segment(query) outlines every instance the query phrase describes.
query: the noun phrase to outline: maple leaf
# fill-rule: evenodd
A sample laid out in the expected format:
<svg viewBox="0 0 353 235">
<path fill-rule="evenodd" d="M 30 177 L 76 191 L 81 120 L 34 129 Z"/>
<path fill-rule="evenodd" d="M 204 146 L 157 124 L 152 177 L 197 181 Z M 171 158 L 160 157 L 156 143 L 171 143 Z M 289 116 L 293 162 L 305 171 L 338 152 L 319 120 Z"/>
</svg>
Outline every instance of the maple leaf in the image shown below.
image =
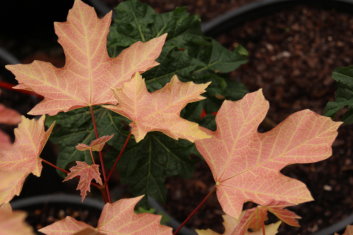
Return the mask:
<svg viewBox="0 0 353 235">
<path fill-rule="evenodd" d="M 21 115 L 16 111 L 12 109 L 6 108 L 4 105 L 0 104 L 0 123 L 3 124 L 15 125 L 19 123 L 21 120 Z M 7 134 L 0 130 L 0 149 L 10 148 L 11 144 L 10 138 Z"/>
<path fill-rule="evenodd" d="M 1 205 L 0 206 L 0 210 L 3 211 L 12 212 L 12 208 L 10 203 L 5 203 Z"/>
<path fill-rule="evenodd" d="M 77 150 L 82 151 L 90 150 L 91 151 L 102 151 L 103 148 L 106 143 L 107 142 L 111 139 L 112 139 L 114 135 L 109 135 L 111 136 L 102 136 L 92 141 L 91 141 L 90 145 L 82 144 L 82 143 L 77 145 L 76 148 Z"/>
<path fill-rule="evenodd" d="M 19 123 L 21 120 L 21 115 L 16 111 L 12 109 L 10 109 L 1 104 L 0 105 L 0 123 L 5 124 L 15 125 Z"/>
<path fill-rule="evenodd" d="M 79 232 L 86 229 L 94 229 L 93 227 L 83 222 L 77 220 L 69 216 L 67 216 L 67 217 L 41 229 L 39 231 L 45 234 L 56 235 L 71 235 Z"/>
<path fill-rule="evenodd" d="M 4 207 L 0 205 L 0 230 L 2 235 L 34 235 L 34 233 L 31 227 L 25 223 L 25 222 L 26 212 L 16 211 L 13 212 L 9 206 Z"/>
<path fill-rule="evenodd" d="M 81 191 L 82 202 L 84 200 L 87 194 L 87 191 L 90 192 L 90 185 L 92 180 L 94 179 L 98 184 L 103 185 L 100 175 L 99 169 L 99 165 L 95 164 L 89 165 L 85 162 L 80 161 L 76 161 L 76 166 L 70 167 L 70 171 L 63 181 L 64 182 L 79 176 L 79 182 L 77 188 L 77 189 Z"/>
<path fill-rule="evenodd" d="M 140 201 L 143 196 L 127 199 L 122 199 L 116 202 L 105 204 L 99 220 L 97 228 L 95 230 L 100 233 L 108 235 L 117 235 L 121 234 L 128 235 L 142 235 L 149 234 L 168 235 L 172 235 L 172 228 L 166 226 L 160 225 L 160 215 L 155 215 L 147 213 L 135 214 L 134 209 L 138 201 Z M 87 228 L 91 233 L 92 227 L 76 220 L 70 217 L 64 219 L 38 230 L 43 233 L 53 235 L 67 235 L 75 233 L 80 233 Z"/>
<path fill-rule="evenodd" d="M 345 232 L 341 235 L 353 235 L 353 225 L 349 225 L 347 226 Z M 335 235 L 338 235 L 336 232 Z"/>
<path fill-rule="evenodd" d="M 198 101 L 206 98 L 200 95 L 210 83 L 200 84 L 196 84 L 192 82 L 180 82 L 175 75 L 168 84 L 161 89 L 151 93 L 148 92 L 145 82 L 141 75 L 137 73 L 132 79 L 124 84 L 122 89 L 115 89 L 114 93 L 119 104 L 116 106 L 103 106 L 132 120 L 130 124 L 132 128 L 131 132 L 135 137 L 137 143 L 145 137 L 148 132 L 155 131 L 159 131 L 175 139 L 183 138 L 193 142 L 198 139 L 208 138 L 209 136 L 202 131 L 197 123 L 191 122 L 180 117 L 180 111 L 185 107 L 187 103 Z"/>
<path fill-rule="evenodd" d="M 0 205 L 3 203 L 7 203 L 12 199 L 14 195 L 19 195 L 22 189 L 22 186 L 26 177 L 27 177 L 28 173 L 24 173 L 20 171 L 10 171 L 0 170 L 0 177 L 1 181 L 0 188 Z"/>
<path fill-rule="evenodd" d="M 262 229 L 265 223 L 268 219 L 268 212 L 275 214 L 281 221 L 289 225 L 299 227 L 298 221 L 297 221 L 300 217 L 293 212 L 283 208 L 289 205 L 278 202 L 274 202 L 269 205 L 263 206 L 259 206 L 243 211 L 240 217 L 237 221 L 237 225 L 234 228 L 232 234 L 243 234 L 250 229 L 253 231 L 258 231 Z"/>
<path fill-rule="evenodd" d="M 10 201 L 14 195 L 19 195 L 20 192 L 25 179 L 31 173 L 39 177 L 42 169 L 41 160 L 39 156 L 50 135 L 55 123 L 53 123 L 46 132 L 44 129 L 44 121 L 45 117 L 43 116 L 38 120 L 28 119 L 23 116 L 21 122 L 15 130 L 15 143 L 8 148 L 0 150 L 0 172 L 8 177 L 12 179 L 12 184 L 5 183 L 8 181 L 2 181 L 0 188 L 0 204 L 5 203 Z"/>
<path fill-rule="evenodd" d="M 0 130 L 0 149 L 10 148 L 9 147 L 11 146 L 11 142 L 10 138 L 7 134 Z"/>
<path fill-rule="evenodd" d="M 264 226 L 265 230 L 265 233 L 263 233 L 262 229 L 253 232 L 247 231 L 247 229 L 238 230 L 236 229 L 240 226 L 241 220 L 236 219 L 228 215 L 223 215 L 223 223 L 225 230 L 223 234 L 224 235 L 264 235 L 262 234 L 271 235 L 275 235 L 278 231 L 278 229 L 281 223 L 280 221 Z M 219 233 L 215 232 L 210 229 L 206 229 L 208 230 L 196 230 L 197 234 L 200 235 L 222 235 Z M 241 215 L 245 216 L 245 212 Z"/>
<path fill-rule="evenodd" d="M 264 98 L 261 90 L 245 95 L 242 100 L 235 102 L 225 100 L 216 117 L 217 128 L 215 132 L 207 131 L 213 138 L 195 141 L 196 147 L 209 165 L 217 186 L 217 196 L 225 213 L 238 218 L 241 212 L 243 203 L 247 201 L 252 201 L 261 205 L 266 205 L 273 201 L 279 201 L 289 204 L 297 204 L 312 200 L 311 194 L 302 182 L 280 174 L 280 170 L 287 165 L 297 163 L 309 163 L 318 161 L 328 158 L 332 152 L 331 145 L 337 134 L 337 130 L 341 123 L 333 122 L 330 118 L 321 116 L 309 110 L 305 110 L 294 113 L 272 130 L 265 133 L 257 133 L 258 126 L 265 116 L 269 107 L 268 103 Z"/>
<path fill-rule="evenodd" d="M 118 57 L 114 58 L 109 58 L 106 48 L 107 36 L 111 22 L 111 12 L 101 19 L 97 17 L 94 9 L 79 0 L 75 0 L 73 8 L 69 12 L 67 22 L 59 23 L 55 22 L 55 31 L 64 50 L 66 58 L 66 65 L 62 68 L 57 68 L 48 62 L 36 61 L 27 65 L 7 65 L 6 68 L 10 70 L 16 77 L 19 83 L 15 88 L 33 91 L 45 97 L 43 101 L 36 105 L 29 113 L 33 115 L 42 114 L 54 115 L 61 111 L 67 111 L 81 107 L 105 104 L 116 104 L 111 88 L 120 87 L 124 82 L 129 80 L 134 73 L 139 72 L 143 72 L 157 65 L 156 59 L 159 55 L 166 38 L 166 34 L 144 43 L 140 42 L 135 43 L 120 53 Z"/>
</svg>

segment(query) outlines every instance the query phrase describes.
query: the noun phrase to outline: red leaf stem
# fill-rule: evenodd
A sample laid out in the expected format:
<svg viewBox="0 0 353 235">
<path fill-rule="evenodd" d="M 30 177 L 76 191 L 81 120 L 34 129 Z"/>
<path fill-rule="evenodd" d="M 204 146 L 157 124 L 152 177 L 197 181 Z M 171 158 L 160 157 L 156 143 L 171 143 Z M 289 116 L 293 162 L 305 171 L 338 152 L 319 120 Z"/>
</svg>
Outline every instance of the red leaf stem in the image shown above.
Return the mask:
<svg viewBox="0 0 353 235">
<path fill-rule="evenodd" d="M 67 174 L 70 172 L 66 170 L 57 166 L 54 164 L 44 159 L 41 159 L 42 161 L 43 162 L 50 166 L 51 166 L 60 171 Z"/>
<path fill-rule="evenodd" d="M 110 179 L 113 173 L 116 168 L 117 165 L 123 154 L 124 153 L 128 143 L 131 137 L 131 131 L 126 138 L 122 148 L 121 149 L 112 167 L 113 168 L 111 168 L 106 180 L 108 181 L 106 181 L 107 183 Z"/>
<path fill-rule="evenodd" d="M 52 163 L 44 159 L 41 159 L 42 161 L 43 162 L 50 166 L 51 166 L 56 169 L 66 174 L 70 173 L 70 172 L 64 169 L 59 167 Z M 93 182 L 92 183 L 91 181 L 91 185 L 96 187 L 96 188 L 100 189 L 103 187 L 98 184 Z"/>
<path fill-rule="evenodd" d="M 188 221 L 192 218 L 205 203 L 212 194 L 214 192 L 215 192 L 216 187 L 214 186 L 202 200 L 198 205 L 187 217 L 179 226 L 175 231 L 173 234 L 174 235 L 176 235 Z"/>
<path fill-rule="evenodd" d="M 104 185 L 106 193 L 107 202 L 111 203 L 111 200 L 109 188 L 108 184 L 107 177 L 105 169 L 103 155 L 101 151 L 99 151 L 99 158 L 102 171 L 102 173 L 104 181 Z M 98 130 L 96 124 L 96 122 L 93 109 L 92 106 L 89 106 L 91 117 L 95 134 L 97 140 L 99 137 Z"/>
</svg>

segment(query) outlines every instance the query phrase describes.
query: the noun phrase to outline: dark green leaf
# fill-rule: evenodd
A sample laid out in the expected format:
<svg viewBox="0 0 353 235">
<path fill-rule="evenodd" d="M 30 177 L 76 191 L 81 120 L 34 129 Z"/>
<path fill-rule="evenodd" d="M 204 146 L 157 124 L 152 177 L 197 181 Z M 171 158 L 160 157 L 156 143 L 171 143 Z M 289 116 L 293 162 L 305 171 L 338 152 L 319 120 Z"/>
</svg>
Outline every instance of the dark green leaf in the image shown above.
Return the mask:
<svg viewBox="0 0 353 235">
<path fill-rule="evenodd" d="M 59 153 L 57 161 L 57 165 L 62 168 L 67 169 L 70 164 L 75 161 L 85 161 L 89 163 L 92 161 L 88 151 L 80 151 L 76 150 L 75 146 L 80 143 L 89 144 L 95 137 L 90 114 L 88 108 L 82 108 L 65 113 L 61 113 L 55 116 L 47 118 L 46 123 L 49 126 L 51 122 L 56 121 L 56 127 L 51 136 L 51 141 L 59 146 Z M 97 126 L 100 136 L 114 134 L 114 138 L 109 141 L 107 145 L 114 146 L 110 153 L 111 157 L 106 157 L 107 161 L 109 162 L 113 161 L 113 156 L 116 156 L 118 150 L 122 145 L 127 135 L 127 126 L 129 121 L 123 117 L 103 108 L 98 107 L 94 109 Z"/>
<path fill-rule="evenodd" d="M 145 194 L 151 196 L 157 200 L 162 202 L 165 200 L 166 190 L 164 186 L 165 179 L 169 176 L 178 175 L 188 176 L 192 173 L 193 167 L 193 162 L 190 158 L 196 151 L 193 144 L 187 141 L 181 140 L 177 141 L 157 132 L 153 132 L 148 134 L 141 142 L 132 146 L 126 151 L 121 160 L 118 167 L 121 174 L 121 178 L 122 182 L 129 185 L 131 192 L 135 195 L 140 195 Z"/>
<path fill-rule="evenodd" d="M 344 67 L 336 68 L 332 74 L 333 78 L 337 81 L 337 88 L 335 96 L 335 101 L 328 102 L 325 108 L 325 115 L 334 117 L 341 109 L 344 114 L 339 118 L 346 123 L 344 124 L 349 124 L 353 123 L 353 66 Z"/>
</svg>

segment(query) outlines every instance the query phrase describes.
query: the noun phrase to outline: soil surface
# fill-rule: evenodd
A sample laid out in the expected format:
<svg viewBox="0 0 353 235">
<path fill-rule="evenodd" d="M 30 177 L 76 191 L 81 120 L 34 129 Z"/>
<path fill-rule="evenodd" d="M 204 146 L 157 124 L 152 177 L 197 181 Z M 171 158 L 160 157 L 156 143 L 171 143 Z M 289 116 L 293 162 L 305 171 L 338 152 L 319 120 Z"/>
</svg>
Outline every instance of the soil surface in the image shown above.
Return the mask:
<svg viewBox="0 0 353 235">
<path fill-rule="evenodd" d="M 249 63 L 232 73 L 231 77 L 244 83 L 251 92 L 262 88 L 265 96 L 270 102 L 271 106 L 268 116 L 273 123 L 277 124 L 293 112 L 308 108 L 322 114 L 326 103 L 334 98 L 335 84 L 331 77 L 332 70 L 339 66 L 353 65 L 353 16 L 332 10 L 301 6 L 286 9 L 240 25 L 217 37 L 220 42 L 231 49 L 240 44 L 249 50 Z M 301 228 L 295 228 L 282 225 L 280 234 L 310 234 L 337 222 L 353 213 L 353 163 L 352 155 L 353 147 L 353 126 L 340 127 L 338 139 L 334 142 L 333 156 L 328 160 L 313 164 L 303 164 L 286 167 L 282 172 L 288 176 L 298 179 L 306 184 L 314 197 L 315 201 L 290 208 L 303 218 L 300 220 Z M 188 214 L 203 198 L 214 184 L 211 173 L 205 164 L 199 163 L 192 179 L 171 178 L 168 182 L 168 212 L 176 217 L 180 221 L 184 220 Z M 160 12 L 164 12 L 182 5 L 186 6 L 190 12 L 199 14 L 203 20 L 207 21 L 229 10 L 254 1 L 250 0 L 196 0 L 192 1 L 188 0 L 165 1 L 161 0 L 144 0 Z M 44 45 L 44 50 L 40 49 L 41 45 L 29 40 L 26 47 L 22 37 L 10 41 L 5 37 L 0 36 L 0 46 L 5 48 L 14 53 L 23 61 L 29 62 L 34 59 L 48 60 L 53 61 L 58 65 L 62 64 L 62 52 L 59 46 Z M 214 194 L 186 226 L 193 228 L 211 228 L 222 233 L 222 211 Z M 0 103 L 11 98 L 21 112 L 25 114 L 37 99 L 2 91 L 0 95 Z M 0 81 L 14 82 L 5 71 L 0 70 Z M 120 1 L 115 0 L 103 0 L 112 7 Z M 50 24 L 49 35 L 54 43 L 55 37 Z M 46 38 L 45 29 L 41 38 Z"/>
</svg>

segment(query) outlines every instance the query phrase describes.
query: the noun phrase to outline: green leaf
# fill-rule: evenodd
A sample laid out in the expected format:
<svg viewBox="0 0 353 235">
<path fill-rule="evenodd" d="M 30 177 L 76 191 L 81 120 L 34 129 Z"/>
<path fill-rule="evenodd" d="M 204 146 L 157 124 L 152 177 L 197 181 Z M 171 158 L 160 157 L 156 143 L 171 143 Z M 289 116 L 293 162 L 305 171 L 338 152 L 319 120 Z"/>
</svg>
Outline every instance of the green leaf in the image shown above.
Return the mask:
<svg viewBox="0 0 353 235">
<path fill-rule="evenodd" d="M 166 190 L 164 184 L 167 177 L 177 175 L 190 176 L 193 170 L 193 160 L 189 157 L 196 152 L 194 145 L 188 141 L 182 140 L 177 141 L 157 132 L 151 132 L 141 142 L 130 147 L 125 153 L 119 163 L 118 166 L 122 182 L 129 185 L 129 188 L 134 195 L 139 195 L 146 194 L 161 202 L 165 201 Z"/>
<path fill-rule="evenodd" d="M 56 127 L 50 138 L 52 142 L 59 145 L 59 153 L 57 161 L 57 165 L 62 168 L 67 169 L 69 165 L 75 161 L 84 161 L 91 164 L 91 158 L 88 151 L 80 151 L 76 150 L 75 146 L 80 143 L 89 144 L 95 137 L 90 113 L 87 107 L 64 113 L 51 117 L 47 117 L 46 124 L 49 125 L 54 121 L 56 121 Z M 115 147 L 110 149 L 110 153 L 111 157 L 106 157 L 107 161 L 110 162 L 114 161 L 114 157 L 123 144 L 128 132 L 128 126 L 129 120 L 106 109 L 98 107 L 95 107 L 94 109 L 97 126 L 100 136 L 114 134 L 114 136 L 107 144 Z"/>
<path fill-rule="evenodd" d="M 108 49 L 110 56 L 115 57 L 124 49 L 138 41 L 146 41 L 168 32 L 167 41 L 157 62 L 161 64 L 143 74 L 149 91 L 154 91 L 163 87 L 176 73 L 182 81 L 191 81 L 198 83 L 212 82 L 205 95 L 209 98 L 200 102 L 189 104 L 182 112 L 183 117 L 198 122 L 206 127 L 215 128 L 214 114 L 220 106 L 224 98 L 239 99 L 248 91 L 238 82 L 229 80 L 226 73 L 237 68 L 246 61 L 247 51 L 240 46 L 233 51 L 229 51 L 213 39 L 202 35 L 199 16 L 190 15 L 184 8 L 178 8 L 170 12 L 159 14 L 146 4 L 133 0 L 129 0 L 118 5 L 115 9 L 113 21 L 108 38 Z M 153 197 L 159 201 L 165 201 L 166 189 L 164 184 L 167 177 L 177 175 L 186 176 L 190 175 L 193 169 L 193 160 L 190 159 L 190 155 L 199 155 L 192 143 L 183 140 L 177 141 L 158 133 L 150 133 L 137 145 L 132 138 L 118 165 L 118 170 L 121 176 L 121 181 L 129 186 L 132 194 L 137 195 L 146 194 Z M 47 118 L 47 124 L 56 120 L 57 124 L 51 139 L 59 147 L 58 166 L 66 169 L 76 160 L 91 162 L 88 152 L 76 151 L 75 146 L 79 143 L 89 144 L 95 137 L 88 108 L 83 108 Z M 127 119 L 108 110 L 98 107 L 94 107 L 95 115 L 100 136 L 114 134 L 114 138 L 110 140 L 104 149 L 105 164 L 109 170 L 124 142 L 129 130 Z M 205 118 L 200 117 L 203 111 L 208 112 Z"/>
<path fill-rule="evenodd" d="M 230 51 L 214 40 L 202 34 L 199 16 L 190 15 L 184 8 L 178 8 L 173 11 L 161 14 L 156 13 L 152 8 L 147 5 L 136 0 L 130 0 L 119 4 L 115 9 L 115 15 L 108 39 L 108 49 L 111 56 L 115 56 L 123 49 L 134 42 L 142 40 L 146 41 L 168 32 L 168 37 L 158 61 L 160 65 L 144 73 L 148 89 L 152 91 L 159 89 L 169 82 L 172 76 L 176 74 L 182 81 L 193 81 L 197 83 L 203 83 L 213 81 L 207 92 L 207 96 L 223 95 L 227 87 L 227 79 L 219 75 L 219 73 L 227 73 L 237 68 L 247 61 L 246 56 L 247 52 L 244 48 L 238 47 L 234 51 Z M 240 93 L 237 97 L 242 97 L 244 93 Z M 239 91 L 234 90 L 234 93 Z"/>
<path fill-rule="evenodd" d="M 341 67 L 337 68 L 334 70 L 332 75 L 334 79 L 335 80 L 339 83 L 347 86 L 351 88 L 353 88 L 353 66 L 350 66 L 346 67 Z"/>
<path fill-rule="evenodd" d="M 325 115 L 332 117 L 336 115 L 339 111 L 343 110 L 344 114 L 340 117 L 345 124 L 353 124 L 353 66 L 349 66 L 347 67 L 340 67 L 335 69 L 332 75 L 337 82 L 337 88 L 335 96 L 335 101 L 328 102 L 325 108 Z"/>
</svg>

